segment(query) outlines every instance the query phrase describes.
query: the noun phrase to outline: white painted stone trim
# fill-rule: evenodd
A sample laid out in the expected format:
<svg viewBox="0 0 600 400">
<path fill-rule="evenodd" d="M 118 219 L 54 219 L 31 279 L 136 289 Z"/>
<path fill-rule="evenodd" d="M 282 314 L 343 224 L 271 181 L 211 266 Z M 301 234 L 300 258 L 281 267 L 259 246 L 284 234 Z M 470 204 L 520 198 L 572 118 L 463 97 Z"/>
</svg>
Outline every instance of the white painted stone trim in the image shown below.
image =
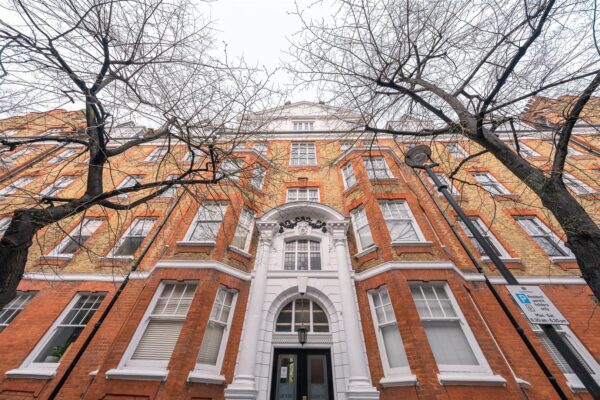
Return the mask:
<svg viewBox="0 0 600 400">
<path fill-rule="evenodd" d="M 18 369 L 13 369 L 6 372 L 5 375 L 6 378 L 14 378 L 37 379 L 43 379 L 45 380 L 53 378 L 56 374 L 56 368 L 16 368 Z"/>
<path fill-rule="evenodd" d="M 24 273 L 23 279 L 30 280 L 55 281 L 85 281 L 108 282 L 121 282 L 124 280 L 124 276 L 109 275 L 103 274 L 94 274 L 72 273 L 63 274 L 57 273 Z"/>
<path fill-rule="evenodd" d="M 441 385 L 459 385 L 482 386 L 506 386 L 506 380 L 502 376 L 498 375 L 485 375 L 471 374 L 465 373 L 467 374 L 438 374 L 438 379 Z"/>
<path fill-rule="evenodd" d="M 107 371 L 105 375 L 107 379 L 114 379 L 137 380 L 152 380 L 165 381 L 167 378 L 169 372 L 168 369 L 144 369 L 124 368 L 118 369 L 114 368 Z"/>
<path fill-rule="evenodd" d="M 409 374 L 411 375 L 383 377 L 379 382 L 384 388 L 391 387 L 414 386 L 418 385 L 418 378 L 413 374 Z"/>
<path fill-rule="evenodd" d="M 251 274 L 217 261 L 205 260 L 167 260 L 163 261 L 159 261 L 149 272 L 152 273 L 155 269 L 164 268 L 169 268 L 204 269 L 213 269 L 246 281 L 251 280 Z"/>
<path fill-rule="evenodd" d="M 204 372 L 195 370 L 189 373 L 187 380 L 189 382 L 198 383 L 219 384 L 223 384 L 225 381 L 225 377 L 222 375 L 218 375 Z"/>
</svg>

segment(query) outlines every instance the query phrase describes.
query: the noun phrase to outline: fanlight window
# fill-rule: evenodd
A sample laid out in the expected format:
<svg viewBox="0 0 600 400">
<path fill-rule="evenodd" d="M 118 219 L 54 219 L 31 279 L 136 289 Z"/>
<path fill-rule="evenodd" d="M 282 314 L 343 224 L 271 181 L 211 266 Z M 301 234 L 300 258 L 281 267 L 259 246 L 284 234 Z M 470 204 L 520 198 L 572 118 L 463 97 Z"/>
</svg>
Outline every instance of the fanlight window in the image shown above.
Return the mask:
<svg viewBox="0 0 600 400">
<path fill-rule="evenodd" d="M 306 328 L 309 332 L 318 333 L 329 332 L 329 326 L 326 314 L 322 308 L 316 303 L 311 300 L 305 299 L 297 299 L 287 304 L 281 311 L 276 322 L 276 332 L 295 332 L 302 327 Z"/>
<path fill-rule="evenodd" d="M 318 241 L 304 240 L 296 240 L 292 241 L 285 242 L 285 249 L 284 270 L 321 270 L 321 263 L 320 244 Z"/>
</svg>

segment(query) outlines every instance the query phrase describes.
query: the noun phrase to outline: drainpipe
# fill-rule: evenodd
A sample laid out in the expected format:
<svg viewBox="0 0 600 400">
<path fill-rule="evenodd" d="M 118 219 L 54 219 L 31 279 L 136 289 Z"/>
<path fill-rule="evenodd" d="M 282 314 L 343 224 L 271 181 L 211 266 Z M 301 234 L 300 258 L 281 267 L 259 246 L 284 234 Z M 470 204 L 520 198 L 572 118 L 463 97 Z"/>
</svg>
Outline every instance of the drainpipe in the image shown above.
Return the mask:
<svg viewBox="0 0 600 400">
<path fill-rule="evenodd" d="M 547 366 L 527 336 L 524 330 L 513 316 L 510 310 L 494 286 L 490 281 L 482 267 L 475 256 L 462 238 L 457 229 L 449 217 L 444 211 L 436 197 L 430 192 L 429 188 L 420 175 L 415 170 L 415 174 L 425 189 L 439 211 L 466 253 L 479 273 L 484 275 L 486 285 L 519 335 L 529 351 L 544 374 L 557 393 L 561 400 L 568 400 L 567 396 L 559 385 L 557 380 Z"/>
<path fill-rule="evenodd" d="M 91 332 L 86 338 L 82 345 L 47 399 L 52 400 L 56 398 L 72 372 L 92 341 L 102 324 L 105 320 L 130 280 L 131 274 L 136 271 L 140 264 L 166 223 L 169 219 L 175 208 L 180 202 L 183 196 L 186 192 L 185 187 L 170 208 L 162 221 L 148 243 L 144 248 L 141 253 L 135 261 L 109 303 L 98 320 L 94 325 Z"/>
</svg>

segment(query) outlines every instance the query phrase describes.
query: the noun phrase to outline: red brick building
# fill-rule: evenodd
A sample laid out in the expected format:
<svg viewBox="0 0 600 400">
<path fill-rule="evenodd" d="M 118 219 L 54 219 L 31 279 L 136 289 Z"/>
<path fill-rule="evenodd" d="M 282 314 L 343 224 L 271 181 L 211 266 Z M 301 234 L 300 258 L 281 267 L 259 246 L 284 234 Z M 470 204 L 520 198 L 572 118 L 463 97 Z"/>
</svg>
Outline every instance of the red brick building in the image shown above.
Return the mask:
<svg viewBox="0 0 600 400">
<path fill-rule="evenodd" d="M 522 341 L 485 282 L 484 271 L 528 336 L 567 399 L 591 398 L 543 332 L 526 321 L 504 287 L 506 282 L 456 219 L 456 215 L 426 177 L 404 164 L 404 152 L 416 142 L 381 135 L 374 137 L 353 130 L 361 115 L 316 103 L 302 102 L 282 106 L 262 133 L 235 147 L 231 163 L 222 169 L 237 172 L 216 188 L 175 188 L 146 204 L 121 213 L 97 207 L 41 231 L 33 244 L 17 298 L 0 312 L 0 399 L 372 399 L 560 399 L 558 393 Z M 575 259 L 563 242 L 561 228 L 530 191 L 488 154 L 466 162 L 451 183 L 453 194 L 521 284 L 539 285 L 569 321 L 561 333 L 600 382 L 600 315 L 597 301 L 580 276 Z M 74 197 L 83 191 L 86 153 L 82 148 L 40 142 L 24 150 L 4 153 L 0 181 L 0 230 L 6 227 L 15 208 L 34 204 L 40 193 Z M 175 173 L 192 159 L 183 145 L 165 149 L 165 142 L 138 146 L 113 163 L 105 178 L 107 186 L 121 187 Z M 576 127 L 567 166 L 569 186 L 599 224 L 600 139 L 590 127 Z M 58 110 L 0 121 L 0 134 L 10 138 L 42 135 L 52 129 L 67 133 L 82 126 L 82 115 Z M 476 145 L 456 137 L 440 137 L 431 146 L 442 180 L 465 158 L 479 150 Z M 521 155 L 533 164 L 545 166 L 554 148 L 550 131 L 519 123 Z M 144 129 L 133 124 L 113 130 L 114 138 L 143 134 Z M 513 132 L 500 128 L 497 133 L 510 142 Z M 133 194 L 119 198 L 124 205 L 136 199 Z"/>
</svg>

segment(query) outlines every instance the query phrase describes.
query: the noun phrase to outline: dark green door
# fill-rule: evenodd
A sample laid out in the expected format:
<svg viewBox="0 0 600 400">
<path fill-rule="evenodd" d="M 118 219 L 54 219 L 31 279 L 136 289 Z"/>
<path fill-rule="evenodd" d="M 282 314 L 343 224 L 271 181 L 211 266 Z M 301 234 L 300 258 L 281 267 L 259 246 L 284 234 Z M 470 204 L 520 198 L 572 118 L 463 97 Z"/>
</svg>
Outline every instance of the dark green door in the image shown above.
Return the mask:
<svg viewBox="0 0 600 400">
<path fill-rule="evenodd" d="M 271 391 L 271 400 L 334 400 L 331 366 L 330 350 L 279 349 L 275 349 L 274 356 Z"/>
</svg>

